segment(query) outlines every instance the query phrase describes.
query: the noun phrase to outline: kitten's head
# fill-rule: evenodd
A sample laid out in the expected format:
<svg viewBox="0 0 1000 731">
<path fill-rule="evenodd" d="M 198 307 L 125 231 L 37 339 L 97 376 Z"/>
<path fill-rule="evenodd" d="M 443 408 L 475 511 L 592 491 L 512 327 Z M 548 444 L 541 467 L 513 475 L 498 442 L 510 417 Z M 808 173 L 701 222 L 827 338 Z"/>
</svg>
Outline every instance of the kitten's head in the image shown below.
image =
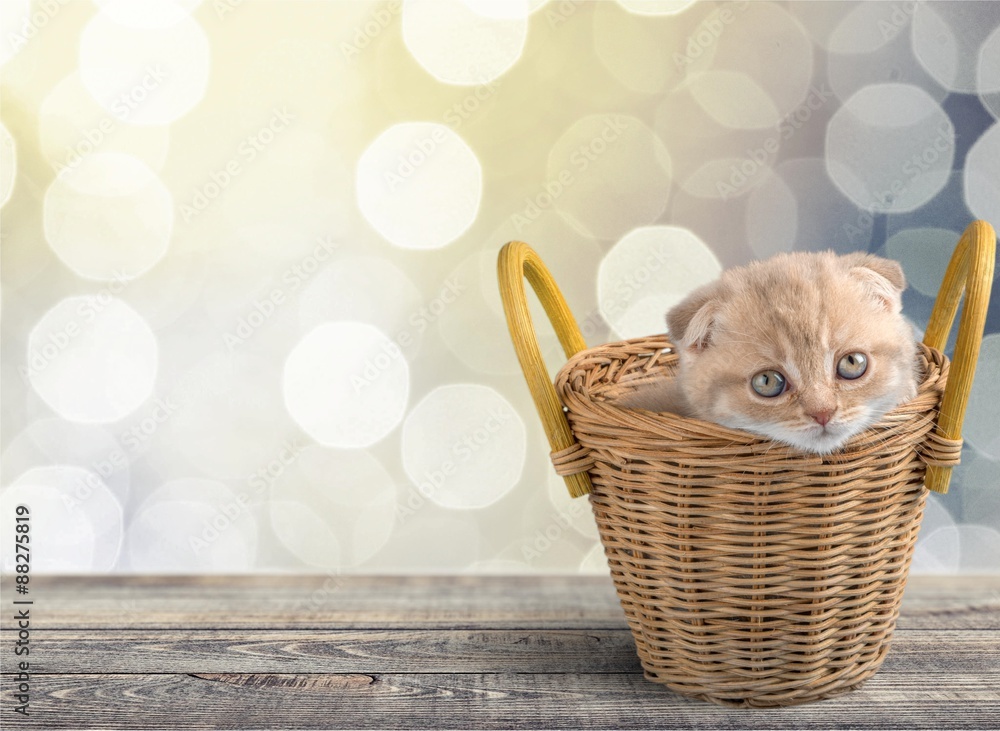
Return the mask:
<svg viewBox="0 0 1000 731">
<path fill-rule="evenodd" d="M 693 416 L 755 433 L 819 454 L 832 452 L 916 392 L 915 343 L 911 328 L 901 314 L 901 293 L 907 285 L 898 263 L 867 254 L 837 255 L 825 252 L 785 254 L 724 272 L 720 279 L 697 290 L 667 313 L 668 330 L 679 351 L 682 389 Z"/>
</svg>

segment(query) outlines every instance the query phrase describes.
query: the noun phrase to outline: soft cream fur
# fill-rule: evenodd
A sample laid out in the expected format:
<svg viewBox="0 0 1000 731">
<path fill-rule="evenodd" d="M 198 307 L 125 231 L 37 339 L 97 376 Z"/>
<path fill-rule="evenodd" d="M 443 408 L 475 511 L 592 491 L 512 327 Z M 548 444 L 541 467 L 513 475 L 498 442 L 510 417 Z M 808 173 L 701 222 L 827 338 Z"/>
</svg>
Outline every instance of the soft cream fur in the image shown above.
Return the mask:
<svg viewBox="0 0 1000 731">
<path fill-rule="evenodd" d="M 868 254 L 800 253 L 782 255 L 724 272 L 719 280 L 698 289 L 667 313 L 668 332 L 678 348 L 680 366 L 677 378 L 648 383 L 617 401 L 621 405 L 659 411 L 669 411 L 742 429 L 821 455 L 835 450 L 900 403 L 916 395 L 915 339 L 911 328 L 901 314 L 901 294 L 906 285 L 901 267 L 895 262 Z M 749 384 L 754 375 L 770 368 L 786 376 L 788 387 L 783 395 L 767 399 L 754 392 Z M 867 371 L 857 380 L 845 380 L 836 373 L 840 357 L 857 351 L 867 355 Z M 832 412 L 825 426 L 810 415 Z"/>
</svg>

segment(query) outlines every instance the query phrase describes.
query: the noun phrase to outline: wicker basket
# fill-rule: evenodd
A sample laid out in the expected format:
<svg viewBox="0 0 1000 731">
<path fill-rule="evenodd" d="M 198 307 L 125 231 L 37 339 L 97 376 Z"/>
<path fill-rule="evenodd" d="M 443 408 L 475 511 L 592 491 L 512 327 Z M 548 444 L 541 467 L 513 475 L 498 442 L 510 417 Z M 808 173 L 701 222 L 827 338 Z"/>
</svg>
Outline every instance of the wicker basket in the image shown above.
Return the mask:
<svg viewBox="0 0 1000 731">
<path fill-rule="evenodd" d="M 538 255 L 522 242 L 507 243 L 500 255 L 499 279 L 511 336 L 551 445 L 553 462 L 574 496 L 589 495 L 611 572 L 647 678 L 684 694 L 727 706 L 781 706 L 818 700 L 851 690 L 873 675 L 885 658 L 896 621 L 926 497 L 925 487 L 944 493 L 961 449 L 960 431 L 980 346 L 993 272 L 995 237 L 990 225 L 977 221 L 966 230 L 956 247 L 919 352 L 924 375 L 917 394 L 836 453 L 821 458 L 744 432 L 685 417 L 614 406 L 609 399 L 640 380 L 672 374 L 677 362 L 666 337 L 639 338 L 587 350 L 574 318 Z M 553 385 L 548 379 L 527 308 L 523 277 L 537 292 L 569 359 Z M 964 291 L 965 299 L 953 365 L 942 353 Z"/>
</svg>

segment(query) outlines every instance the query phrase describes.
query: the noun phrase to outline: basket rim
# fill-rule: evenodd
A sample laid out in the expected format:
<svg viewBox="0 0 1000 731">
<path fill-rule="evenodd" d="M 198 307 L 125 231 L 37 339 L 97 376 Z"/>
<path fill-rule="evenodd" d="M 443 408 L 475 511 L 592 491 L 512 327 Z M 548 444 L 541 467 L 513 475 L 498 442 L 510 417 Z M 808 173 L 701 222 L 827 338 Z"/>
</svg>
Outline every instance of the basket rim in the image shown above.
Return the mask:
<svg viewBox="0 0 1000 731">
<path fill-rule="evenodd" d="M 933 421 L 931 432 L 935 431 L 938 410 L 945 389 L 950 362 L 946 354 L 921 342 L 916 343 L 916 356 L 921 372 L 916 395 L 887 412 L 878 421 L 852 437 L 838 449 L 828 454 L 817 454 L 744 430 L 670 412 L 659 412 L 621 405 L 592 394 L 594 379 L 582 377 L 600 367 L 608 367 L 614 378 L 625 367 L 613 368 L 612 363 L 635 365 L 639 360 L 654 361 L 643 368 L 648 373 L 661 373 L 677 361 L 676 347 L 666 333 L 605 343 L 576 353 L 557 372 L 554 385 L 568 417 L 589 416 L 604 422 L 611 429 L 641 430 L 651 437 L 700 443 L 697 449 L 711 449 L 718 453 L 727 447 L 741 454 L 751 453 L 779 457 L 813 458 L 818 462 L 840 461 L 838 457 L 855 458 L 859 451 L 869 452 L 875 444 L 885 443 L 887 432 L 911 431 L 914 420 Z M 637 384 L 647 379 L 637 377 L 629 380 Z M 594 361 L 590 366 L 583 363 L 589 360 Z"/>
</svg>

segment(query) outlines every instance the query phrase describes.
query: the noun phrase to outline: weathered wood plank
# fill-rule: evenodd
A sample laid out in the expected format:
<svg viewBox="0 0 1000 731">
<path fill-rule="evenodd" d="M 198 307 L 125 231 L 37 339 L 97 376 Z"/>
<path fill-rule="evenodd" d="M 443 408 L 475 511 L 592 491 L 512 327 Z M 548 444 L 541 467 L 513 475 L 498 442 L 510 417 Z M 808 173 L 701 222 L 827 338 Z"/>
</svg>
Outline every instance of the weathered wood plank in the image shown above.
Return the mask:
<svg viewBox="0 0 1000 731">
<path fill-rule="evenodd" d="M 734 729 L 981 729 L 994 727 L 1000 712 L 1000 686 L 995 675 L 981 677 L 903 676 L 882 672 L 857 691 L 822 703 L 764 711 L 725 709 L 681 697 L 634 674 L 546 675 L 425 674 L 253 675 L 74 675 L 34 677 L 31 726 L 50 729 L 143 728 L 202 729 L 294 728 L 299 729 L 399 729 L 445 728 L 490 729 L 632 729 L 695 728 Z M 13 703 L 8 679 L 3 678 L 2 705 L 6 709 Z"/>
<path fill-rule="evenodd" d="M 280 629 L 425 627 L 515 629 L 521 628 L 618 629 L 627 626 L 610 580 L 603 577 L 555 576 L 502 577 L 324 577 L 320 576 L 208 577 L 39 577 L 32 578 L 32 595 L 45 610 L 37 613 L 38 628 L 255 628 Z M 913 577 L 906 589 L 899 629 L 1000 629 L 1000 576 L 984 577 Z M 7 627 L 11 619 L 1 614 L 0 627 Z M 2 584 L 5 593 L 10 590 L 9 576 Z"/>
<path fill-rule="evenodd" d="M 477 628 L 481 627 L 624 628 L 625 620 L 610 580 L 597 577 L 554 576 L 534 577 L 314 577 L 262 576 L 234 577 L 44 577 L 32 578 L 32 595 L 46 610 L 38 615 L 38 626 L 48 628 L 88 627 L 159 628 L 207 627 L 302 628 L 330 626 L 355 627 L 429 626 Z M 0 616 L 0 627 L 9 620 Z"/>
<path fill-rule="evenodd" d="M 642 672 L 629 630 L 395 630 L 261 630 L 250 633 L 227 630 L 186 631 L 176 630 L 40 630 L 33 642 L 33 666 L 36 672 L 65 673 L 198 673 L 290 673 L 467 672 L 595 673 Z"/>
<path fill-rule="evenodd" d="M 626 630 L 391 630 L 262 630 L 249 633 L 230 630 L 48 630 L 38 632 L 33 641 L 33 667 L 36 672 L 59 673 L 386 673 L 499 673 L 503 672 L 588 674 L 595 673 L 641 672 L 631 634 Z M 927 673 L 1000 674 L 1000 631 L 945 631 L 933 632 L 898 630 L 882 672 L 916 675 Z"/>
</svg>

